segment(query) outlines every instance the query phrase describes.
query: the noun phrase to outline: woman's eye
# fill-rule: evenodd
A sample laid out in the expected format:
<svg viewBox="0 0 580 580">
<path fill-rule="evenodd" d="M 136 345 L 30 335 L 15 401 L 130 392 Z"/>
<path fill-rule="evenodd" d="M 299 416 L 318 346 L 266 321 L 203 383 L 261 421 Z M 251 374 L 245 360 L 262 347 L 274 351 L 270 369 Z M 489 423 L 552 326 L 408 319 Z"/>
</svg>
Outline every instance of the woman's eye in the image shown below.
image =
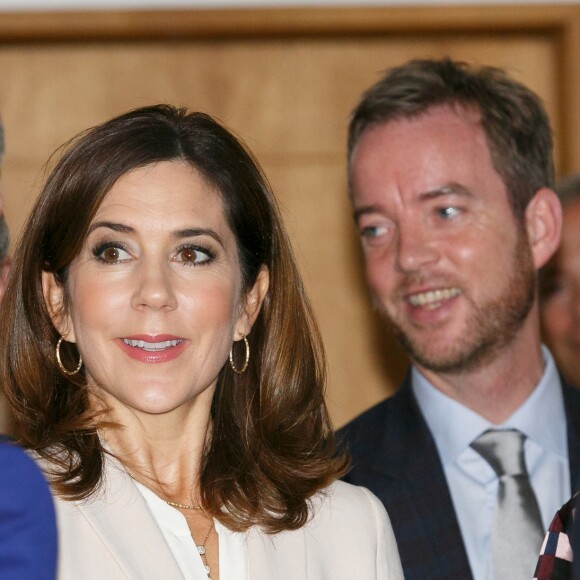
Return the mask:
<svg viewBox="0 0 580 580">
<path fill-rule="evenodd" d="M 119 259 L 120 253 L 118 248 L 107 248 L 102 254 L 103 259 L 107 261 L 112 261 L 110 262 L 116 261 Z"/>
<path fill-rule="evenodd" d="M 131 258 L 127 251 L 117 246 L 111 245 L 105 247 L 97 248 L 94 253 L 97 258 L 102 261 L 106 263 L 115 263 Z"/>
<path fill-rule="evenodd" d="M 177 254 L 178 260 L 184 263 L 194 264 L 196 265 L 205 263 L 210 261 L 212 257 L 209 252 L 198 247 L 186 247 L 180 249 Z"/>
</svg>

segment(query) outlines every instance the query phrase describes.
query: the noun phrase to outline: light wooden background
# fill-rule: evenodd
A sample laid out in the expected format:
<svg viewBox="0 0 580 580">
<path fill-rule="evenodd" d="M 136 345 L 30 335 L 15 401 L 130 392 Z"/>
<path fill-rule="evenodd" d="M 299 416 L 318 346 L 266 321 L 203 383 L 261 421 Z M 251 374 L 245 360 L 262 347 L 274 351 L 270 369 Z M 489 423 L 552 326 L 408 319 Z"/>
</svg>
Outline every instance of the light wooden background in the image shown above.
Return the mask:
<svg viewBox="0 0 580 580">
<path fill-rule="evenodd" d="M 338 426 L 392 392 L 405 372 L 406 358 L 392 342 L 370 306 L 362 274 L 361 257 L 346 196 L 344 151 L 347 119 L 362 90 L 375 81 L 383 69 L 415 57 L 449 56 L 476 63 L 503 66 L 538 92 L 545 101 L 556 131 L 558 166 L 561 171 L 580 168 L 580 37 L 580 6 L 553 6 L 405 9 L 305 9 L 71 13 L 3 14 L 0 19 L 0 113 L 5 124 L 7 149 L 2 182 L 8 220 L 16 236 L 43 179 L 43 166 L 54 149 L 79 131 L 130 108 L 164 101 L 211 113 L 244 138 L 263 166 L 278 196 L 322 330 L 327 349 L 329 368 L 328 404 Z"/>
</svg>

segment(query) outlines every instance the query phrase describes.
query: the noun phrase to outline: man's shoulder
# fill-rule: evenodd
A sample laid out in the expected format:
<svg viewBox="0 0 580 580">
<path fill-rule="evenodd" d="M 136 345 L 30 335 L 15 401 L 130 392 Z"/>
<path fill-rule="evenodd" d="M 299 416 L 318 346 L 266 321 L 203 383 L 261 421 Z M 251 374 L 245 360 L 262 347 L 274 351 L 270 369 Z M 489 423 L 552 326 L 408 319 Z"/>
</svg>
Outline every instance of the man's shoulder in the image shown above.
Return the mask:
<svg viewBox="0 0 580 580">
<path fill-rule="evenodd" d="M 389 433 L 393 433 L 394 438 L 401 428 L 407 421 L 414 420 L 415 412 L 412 393 L 409 386 L 405 385 L 392 396 L 385 399 L 353 419 L 337 432 L 339 443 L 346 446 L 352 455 L 374 455 L 378 447 L 389 437 Z"/>
<path fill-rule="evenodd" d="M 397 406 L 395 394 L 381 401 L 354 418 L 340 429 L 338 433 L 347 437 L 366 431 L 372 433 L 376 433 L 376 427 L 384 423 L 385 419 L 392 413 L 393 406 Z"/>
<path fill-rule="evenodd" d="M 567 382 L 562 378 L 561 380 L 562 390 L 564 398 L 564 402 L 566 406 L 573 406 L 575 407 L 580 406 L 580 388 Z"/>
<path fill-rule="evenodd" d="M 570 454 L 580 451 L 580 389 L 567 383 L 563 378 L 561 381 L 564 406 L 565 418 L 567 425 L 569 439 L 576 441 L 575 445 L 576 449 L 570 449 Z"/>
</svg>

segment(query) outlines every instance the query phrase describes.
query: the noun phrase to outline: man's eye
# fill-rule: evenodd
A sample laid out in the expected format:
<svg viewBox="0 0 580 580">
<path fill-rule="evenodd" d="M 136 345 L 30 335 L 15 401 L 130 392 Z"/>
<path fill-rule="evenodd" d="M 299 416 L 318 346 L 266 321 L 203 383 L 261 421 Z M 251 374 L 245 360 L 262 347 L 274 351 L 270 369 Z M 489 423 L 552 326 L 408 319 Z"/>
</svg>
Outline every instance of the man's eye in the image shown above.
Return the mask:
<svg viewBox="0 0 580 580">
<path fill-rule="evenodd" d="M 437 214 L 442 218 L 446 220 L 452 219 L 459 215 L 460 211 L 458 208 L 451 206 L 450 207 L 446 207 L 440 208 L 437 210 Z"/>
<path fill-rule="evenodd" d="M 387 231 L 387 226 L 376 225 L 378 226 L 368 226 L 361 228 L 361 237 L 366 238 L 375 238 L 385 234 Z"/>
</svg>

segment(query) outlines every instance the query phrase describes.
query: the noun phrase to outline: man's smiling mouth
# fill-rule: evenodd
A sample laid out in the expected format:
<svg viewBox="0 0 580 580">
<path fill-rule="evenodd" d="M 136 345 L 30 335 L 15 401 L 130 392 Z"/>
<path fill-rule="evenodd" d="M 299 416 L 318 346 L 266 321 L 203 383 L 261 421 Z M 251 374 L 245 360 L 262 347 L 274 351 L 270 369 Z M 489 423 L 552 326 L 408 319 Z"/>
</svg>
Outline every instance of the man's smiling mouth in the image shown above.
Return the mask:
<svg viewBox="0 0 580 580">
<path fill-rule="evenodd" d="M 458 296 L 461 294 L 461 290 L 455 286 L 450 288 L 441 289 L 413 294 L 408 298 L 411 305 L 415 307 L 425 307 L 429 309 L 436 308 L 442 302 Z"/>
</svg>

